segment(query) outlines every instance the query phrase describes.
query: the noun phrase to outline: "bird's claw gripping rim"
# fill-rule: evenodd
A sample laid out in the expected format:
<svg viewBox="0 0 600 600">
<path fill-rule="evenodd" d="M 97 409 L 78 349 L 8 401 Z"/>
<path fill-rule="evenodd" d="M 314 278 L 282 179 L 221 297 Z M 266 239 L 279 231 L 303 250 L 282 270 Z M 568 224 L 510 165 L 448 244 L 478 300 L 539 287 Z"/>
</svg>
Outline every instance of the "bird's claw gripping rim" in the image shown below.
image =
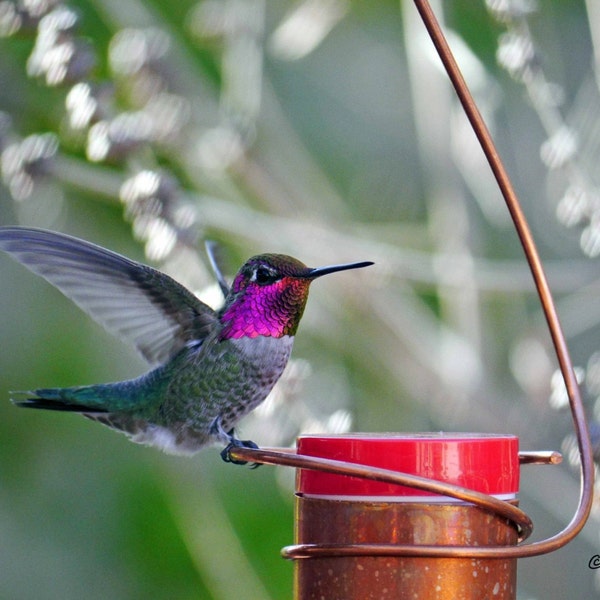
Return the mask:
<svg viewBox="0 0 600 600">
<path fill-rule="evenodd" d="M 239 460 L 232 458 L 231 451 L 236 448 L 247 448 L 258 449 L 260 446 L 249 440 L 240 440 L 234 437 L 233 436 L 233 429 L 231 432 L 231 439 L 228 445 L 220 453 L 221 458 L 226 462 L 238 465 L 243 465 L 248 464 L 247 461 Z M 260 463 L 251 463 L 250 468 L 254 469 L 260 466 Z"/>
<path fill-rule="evenodd" d="M 230 452 L 236 448 L 246 448 L 259 449 L 258 445 L 250 440 L 241 440 L 235 437 L 233 428 L 227 432 L 223 429 L 220 417 L 216 417 L 211 426 L 211 433 L 227 441 L 227 445 L 220 453 L 221 458 L 225 462 L 238 465 L 244 465 L 249 463 L 246 461 L 233 459 Z M 254 469 L 261 465 L 259 463 L 252 463 L 250 467 Z"/>
</svg>

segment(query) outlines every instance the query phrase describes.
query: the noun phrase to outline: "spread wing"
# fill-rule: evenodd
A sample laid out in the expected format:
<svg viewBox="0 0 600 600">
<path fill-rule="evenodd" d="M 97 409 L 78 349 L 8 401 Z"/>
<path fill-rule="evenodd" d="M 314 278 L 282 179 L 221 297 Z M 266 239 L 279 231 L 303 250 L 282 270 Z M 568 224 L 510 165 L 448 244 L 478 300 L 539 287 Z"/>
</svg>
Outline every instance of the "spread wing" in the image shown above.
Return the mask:
<svg viewBox="0 0 600 600">
<path fill-rule="evenodd" d="M 73 237 L 45 230 L 19 227 L 0 227 L 0 248 L 33 272 L 43 277 L 109 331 L 133 343 L 147 361 L 154 365 L 165 361 L 190 342 L 202 341 L 218 323 L 216 312 L 180 284 L 164 273 L 93 244 Z"/>
</svg>

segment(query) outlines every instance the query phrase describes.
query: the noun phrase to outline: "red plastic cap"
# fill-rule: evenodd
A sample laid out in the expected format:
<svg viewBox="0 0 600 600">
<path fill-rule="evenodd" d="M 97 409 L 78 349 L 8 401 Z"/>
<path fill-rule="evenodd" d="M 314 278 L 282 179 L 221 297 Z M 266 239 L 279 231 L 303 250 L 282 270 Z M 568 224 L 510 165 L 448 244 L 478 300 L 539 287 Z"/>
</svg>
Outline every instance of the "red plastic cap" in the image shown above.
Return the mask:
<svg viewBox="0 0 600 600">
<path fill-rule="evenodd" d="M 415 434 L 356 434 L 333 436 L 303 436 L 298 439 L 298 453 L 388 469 L 457 485 L 488 494 L 499 496 L 515 496 L 519 487 L 518 437 L 510 435 L 496 435 L 461 433 L 419 433 Z M 297 491 L 302 494 L 324 496 L 403 496 L 436 496 L 422 490 L 358 478 L 303 469 L 299 469 L 297 480 Z"/>
</svg>

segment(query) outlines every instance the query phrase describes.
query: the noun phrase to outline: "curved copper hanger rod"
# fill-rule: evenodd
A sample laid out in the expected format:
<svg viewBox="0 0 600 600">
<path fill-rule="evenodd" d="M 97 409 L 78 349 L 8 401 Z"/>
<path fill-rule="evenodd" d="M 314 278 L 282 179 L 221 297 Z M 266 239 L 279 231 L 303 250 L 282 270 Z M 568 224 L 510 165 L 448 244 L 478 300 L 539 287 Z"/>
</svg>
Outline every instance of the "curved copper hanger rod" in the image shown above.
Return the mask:
<svg viewBox="0 0 600 600">
<path fill-rule="evenodd" d="M 372 544 L 348 545 L 304 544 L 283 548 L 284 557 L 294 559 L 321 556 L 402 556 L 515 558 L 542 555 L 556 550 L 567 544 L 580 532 L 588 518 L 592 507 L 594 475 L 593 452 L 581 396 L 566 342 L 544 271 L 530 230 L 513 187 L 488 130 L 462 75 L 428 0 L 414 0 L 416 6 L 457 94 L 491 168 L 505 201 L 526 256 L 545 316 L 566 388 L 578 443 L 581 466 L 581 485 L 578 506 L 572 519 L 562 531 L 545 540 L 516 546 L 483 547 L 428 546 Z M 459 487 L 415 476 L 345 462 L 298 455 L 284 449 L 268 449 L 234 448 L 229 454 L 237 460 L 314 469 L 407 485 L 470 502 L 512 520 L 519 532 L 519 541 L 526 539 L 531 531 L 532 525 L 528 516 L 515 506 L 492 497 Z M 521 453 L 521 464 L 542 463 L 555 464 L 561 461 L 558 453 Z"/>
<path fill-rule="evenodd" d="M 592 508 L 594 475 L 593 452 L 580 391 L 566 342 L 544 271 L 530 230 L 511 182 L 489 132 L 456 62 L 428 0 L 413 0 L 418 10 L 486 157 L 506 203 L 527 259 L 548 326 L 568 395 L 581 461 L 581 486 L 578 507 L 570 523 L 559 533 L 545 540 L 518 547 L 518 556 L 532 556 L 551 552 L 571 541 L 582 530 Z"/>
</svg>

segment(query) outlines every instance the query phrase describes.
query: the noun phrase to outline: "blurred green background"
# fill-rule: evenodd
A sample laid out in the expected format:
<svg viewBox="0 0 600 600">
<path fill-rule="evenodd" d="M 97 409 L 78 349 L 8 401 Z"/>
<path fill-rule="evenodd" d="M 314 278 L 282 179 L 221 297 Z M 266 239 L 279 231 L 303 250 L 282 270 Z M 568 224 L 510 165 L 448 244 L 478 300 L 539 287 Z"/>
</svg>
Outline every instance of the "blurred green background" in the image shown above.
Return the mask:
<svg viewBox="0 0 600 600">
<path fill-rule="evenodd" d="M 264 406 L 242 424 L 240 434 L 264 445 L 292 445 L 298 432 L 389 431 L 471 431 L 516 433 L 523 449 L 561 449 L 572 459 L 571 427 L 551 345 L 523 256 L 499 193 L 410 2 L 207 0 L 29 2 L 0 2 L 0 223 L 45 227 L 77 235 L 163 269 L 209 299 L 215 295 L 201 243 L 204 238 L 219 240 L 229 275 L 250 255 L 270 251 L 292 254 L 310 265 L 373 259 L 377 266 L 318 282 L 313 288 L 287 374 Z M 280 599 L 292 596 L 293 565 L 279 558 L 280 547 L 293 542 L 293 472 L 267 467 L 254 470 L 223 464 L 214 448 L 191 458 L 169 457 L 76 416 L 15 409 L 8 401 L 9 391 L 116 380 L 139 375 L 146 367 L 135 351 L 109 336 L 55 290 L 6 257 L 0 255 L 0 599 L 143 598 Z M 505 160 L 537 240 L 593 420 L 597 420 L 600 391 L 598 257 L 600 253 L 600 105 L 596 75 L 600 51 L 600 16 L 594 0 L 488 2 L 456 0 L 433 4 L 450 32 L 455 53 Z M 580 537 L 553 555 L 520 561 L 519 599 L 600 598 L 598 581 L 587 562 L 600 551 L 599 512 L 595 512 Z M 574 513 L 578 491 L 578 472 L 569 459 L 560 467 L 524 467 L 520 504 L 535 520 L 534 540 L 557 533 Z"/>
</svg>

